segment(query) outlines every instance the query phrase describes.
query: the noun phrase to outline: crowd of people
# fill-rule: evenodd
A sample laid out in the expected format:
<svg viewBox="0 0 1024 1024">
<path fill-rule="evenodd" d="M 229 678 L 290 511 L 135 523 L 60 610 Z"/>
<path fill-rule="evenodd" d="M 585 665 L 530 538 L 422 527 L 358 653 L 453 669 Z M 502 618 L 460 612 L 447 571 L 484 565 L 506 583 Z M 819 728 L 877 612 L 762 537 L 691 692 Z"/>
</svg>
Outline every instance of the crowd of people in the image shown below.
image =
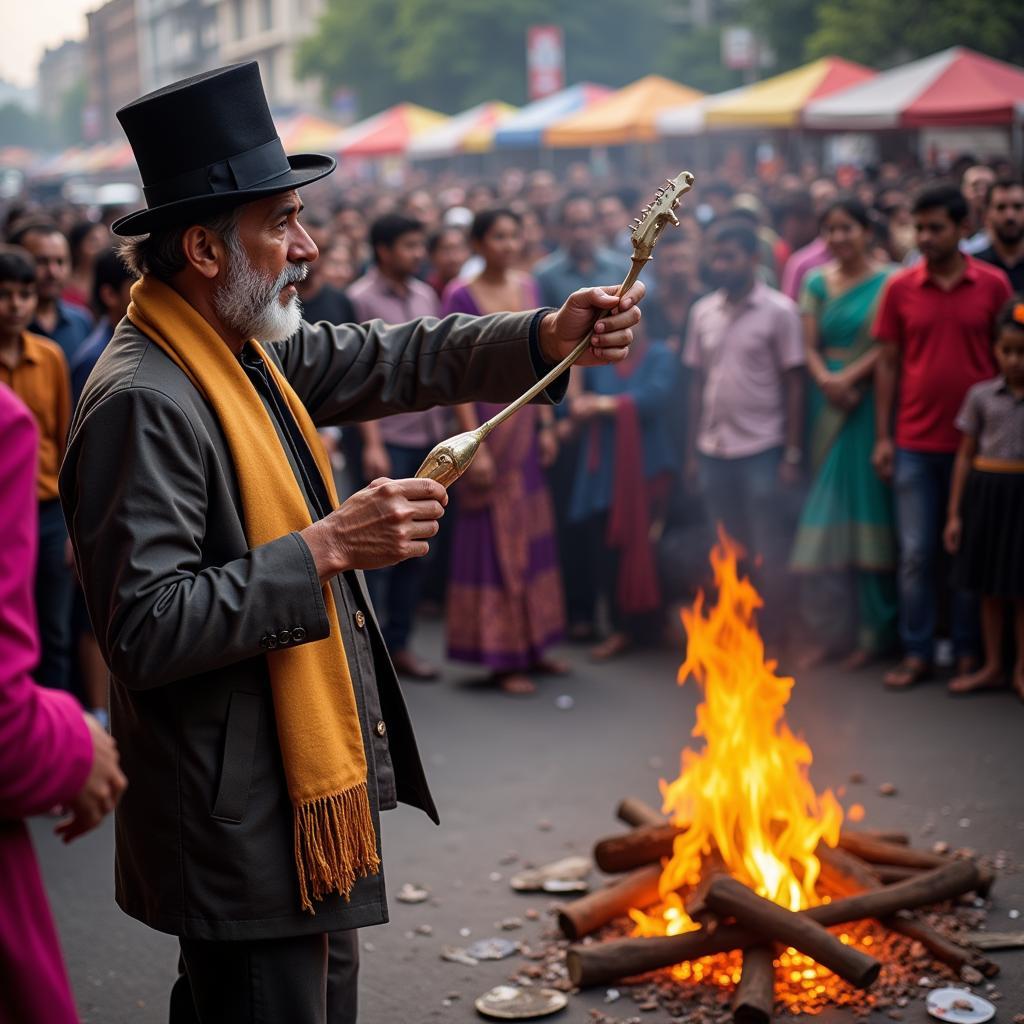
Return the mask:
<svg viewBox="0 0 1024 1024">
<path fill-rule="evenodd" d="M 961 694 L 1011 683 L 1024 699 L 1024 209 L 1024 187 L 1008 166 L 963 161 L 955 184 L 885 165 L 837 180 L 813 172 L 735 183 L 705 174 L 656 249 L 639 341 L 628 363 L 576 371 L 564 404 L 530 407 L 495 431 L 458 487 L 432 554 L 369 574 L 371 590 L 395 667 L 408 678 L 428 681 L 442 673 L 413 648 L 418 614 L 443 609 L 448 659 L 480 666 L 508 693 L 531 693 L 535 676 L 569 671 L 550 651 L 561 640 L 591 644 L 590 657 L 603 660 L 664 638 L 669 610 L 706 582 L 705 559 L 719 526 L 740 545 L 764 601 L 762 627 L 768 647 L 802 669 L 836 657 L 852 668 L 899 656 L 883 679 L 893 689 L 912 686 L 951 664 L 950 691 Z M 303 221 L 320 254 L 297 287 L 307 321 L 404 323 L 417 317 L 558 307 L 575 288 L 621 280 L 629 266 L 631 211 L 644 202 L 639 188 L 595 182 L 584 164 L 566 173 L 506 171 L 495 184 L 444 177 L 403 191 L 358 185 L 341 194 L 312 190 Z M 56 484 L 74 405 L 129 302 L 133 278 L 108 232 L 114 212 L 42 207 L 25 201 L 10 206 L 0 258 L 0 378 L 33 412 L 40 434 L 37 488 L 39 539 L 34 591 L 42 653 L 34 677 L 46 687 L 72 691 L 102 724 L 106 721 L 106 669 L 77 585 Z M 497 406 L 472 404 L 395 416 L 321 433 L 340 486 L 350 493 L 374 479 L 411 477 L 435 442 L 493 416 Z"/>
</svg>

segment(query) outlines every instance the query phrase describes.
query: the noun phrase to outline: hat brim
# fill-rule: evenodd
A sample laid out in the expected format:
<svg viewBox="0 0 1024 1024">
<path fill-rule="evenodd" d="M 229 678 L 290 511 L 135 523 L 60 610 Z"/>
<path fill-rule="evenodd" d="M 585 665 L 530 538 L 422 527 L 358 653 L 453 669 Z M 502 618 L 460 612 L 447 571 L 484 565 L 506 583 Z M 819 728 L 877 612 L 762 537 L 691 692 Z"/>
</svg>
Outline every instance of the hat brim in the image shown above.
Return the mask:
<svg viewBox="0 0 1024 1024">
<path fill-rule="evenodd" d="M 195 222 L 227 209 L 310 184 L 328 175 L 336 168 L 336 158 L 322 154 L 297 154 L 288 157 L 290 170 L 253 188 L 193 197 L 134 212 L 114 222 L 110 229 L 118 236 L 139 236 L 164 228 L 181 225 L 185 221 Z"/>
</svg>

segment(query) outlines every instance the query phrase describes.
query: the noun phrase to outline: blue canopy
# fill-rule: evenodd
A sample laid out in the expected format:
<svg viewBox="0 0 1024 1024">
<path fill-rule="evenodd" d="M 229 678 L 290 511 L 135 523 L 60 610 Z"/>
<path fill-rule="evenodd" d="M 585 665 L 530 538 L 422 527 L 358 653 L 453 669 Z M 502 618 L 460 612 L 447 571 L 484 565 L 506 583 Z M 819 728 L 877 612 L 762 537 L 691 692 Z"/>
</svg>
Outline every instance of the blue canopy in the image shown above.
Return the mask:
<svg viewBox="0 0 1024 1024">
<path fill-rule="evenodd" d="M 493 143 L 495 149 L 541 147 L 545 130 L 552 124 L 587 107 L 596 101 L 610 94 L 611 90 L 606 87 L 589 83 L 580 83 L 525 106 L 503 121 L 495 133 Z"/>
</svg>

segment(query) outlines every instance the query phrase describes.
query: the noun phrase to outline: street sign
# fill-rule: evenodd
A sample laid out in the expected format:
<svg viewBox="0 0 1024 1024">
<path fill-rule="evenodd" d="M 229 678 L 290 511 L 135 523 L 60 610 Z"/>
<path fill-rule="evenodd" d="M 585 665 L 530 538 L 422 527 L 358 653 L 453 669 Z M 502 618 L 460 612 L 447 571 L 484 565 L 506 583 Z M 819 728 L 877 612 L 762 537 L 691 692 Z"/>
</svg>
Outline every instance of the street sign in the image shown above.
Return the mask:
<svg viewBox="0 0 1024 1024">
<path fill-rule="evenodd" d="M 731 26 L 723 29 L 721 39 L 721 61 L 727 67 L 734 70 L 747 70 L 756 67 L 757 59 L 757 48 L 756 39 L 751 29 L 744 26 Z"/>
</svg>

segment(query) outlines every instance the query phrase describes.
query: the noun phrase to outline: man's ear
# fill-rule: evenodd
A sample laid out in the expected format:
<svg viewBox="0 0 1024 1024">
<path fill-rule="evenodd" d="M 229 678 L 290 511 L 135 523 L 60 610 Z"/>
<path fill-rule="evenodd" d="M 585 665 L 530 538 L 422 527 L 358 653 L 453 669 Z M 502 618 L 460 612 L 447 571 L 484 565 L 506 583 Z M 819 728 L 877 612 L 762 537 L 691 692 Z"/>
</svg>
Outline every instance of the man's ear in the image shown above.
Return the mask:
<svg viewBox="0 0 1024 1024">
<path fill-rule="evenodd" d="M 227 267 L 227 251 L 222 239 L 217 233 L 202 225 L 194 225 L 186 229 L 182 237 L 182 249 L 187 263 L 207 279 L 212 280 Z"/>
</svg>

